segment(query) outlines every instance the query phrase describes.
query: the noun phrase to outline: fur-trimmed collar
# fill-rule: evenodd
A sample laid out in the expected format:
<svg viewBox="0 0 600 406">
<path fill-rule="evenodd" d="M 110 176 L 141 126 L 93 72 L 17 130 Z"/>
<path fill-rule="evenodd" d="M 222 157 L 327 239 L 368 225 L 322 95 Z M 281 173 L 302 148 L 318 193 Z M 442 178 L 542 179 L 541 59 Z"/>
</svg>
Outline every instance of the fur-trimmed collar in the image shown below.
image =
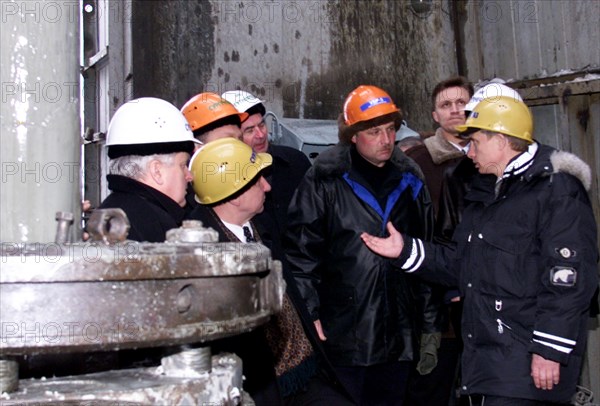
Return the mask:
<svg viewBox="0 0 600 406">
<path fill-rule="evenodd" d="M 425 145 L 432 158 L 433 162 L 438 165 L 446 161 L 464 156 L 464 153 L 443 137 L 442 129 L 438 128 L 435 133 L 435 135 L 424 140 Z"/>
<path fill-rule="evenodd" d="M 531 178 L 537 176 L 549 176 L 561 172 L 569 174 L 577 178 L 588 192 L 591 188 L 592 176 L 590 167 L 586 163 L 573 153 L 558 150 L 547 145 L 539 144 L 539 149 L 534 159 L 534 163 L 532 169 L 528 170 L 526 177 Z"/>
<path fill-rule="evenodd" d="M 582 183 L 587 192 L 590 190 L 592 181 L 592 176 L 590 167 L 582 160 L 577 156 L 571 153 L 557 150 L 550 155 L 550 159 L 553 169 L 553 173 L 564 172 L 569 174 L 579 179 Z"/>
<path fill-rule="evenodd" d="M 313 165 L 315 175 L 321 178 L 339 177 L 348 172 L 351 168 L 351 151 L 352 145 L 337 144 L 319 154 Z M 416 175 L 419 179 L 424 180 L 424 176 L 418 165 L 397 148 L 393 148 L 393 152 L 390 161 L 400 172 L 410 172 Z"/>
</svg>

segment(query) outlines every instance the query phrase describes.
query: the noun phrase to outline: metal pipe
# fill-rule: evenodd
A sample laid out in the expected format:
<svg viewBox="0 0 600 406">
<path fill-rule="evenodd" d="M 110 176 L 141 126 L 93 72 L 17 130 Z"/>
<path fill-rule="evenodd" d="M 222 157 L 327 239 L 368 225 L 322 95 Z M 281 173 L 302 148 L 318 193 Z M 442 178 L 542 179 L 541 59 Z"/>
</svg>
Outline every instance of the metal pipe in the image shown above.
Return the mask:
<svg viewBox="0 0 600 406">
<path fill-rule="evenodd" d="M 9 393 L 17 390 L 19 381 L 18 378 L 18 362 L 11 360 L 0 359 L 0 394 L 5 392 Z"/>
<path fill-rule="evenodd" d="M 70 230 L 72 225 L 74 221 L 74 217 L 73 213 L 60 211 L 56 213 L 57 229 L 55 239 L 55 243 L 62 244 L 70 242 Z"/>
<path fill-rule="evenodd" d="M 0 215 L 2 222 L 0 241 L 21 243 L 52 242 L 55 236 L 55 213 L 62 210 L 80 214 L 80 179 L 80 61 L 79 2 L 52 2 L 36 1 L 2 2 L 2 22 L 0 29 L 0 59 L 2 63 L 0 78 L 3 99 L 0 105 L 0 120 L 2 176 L 0 199 Z"/>
</svg>

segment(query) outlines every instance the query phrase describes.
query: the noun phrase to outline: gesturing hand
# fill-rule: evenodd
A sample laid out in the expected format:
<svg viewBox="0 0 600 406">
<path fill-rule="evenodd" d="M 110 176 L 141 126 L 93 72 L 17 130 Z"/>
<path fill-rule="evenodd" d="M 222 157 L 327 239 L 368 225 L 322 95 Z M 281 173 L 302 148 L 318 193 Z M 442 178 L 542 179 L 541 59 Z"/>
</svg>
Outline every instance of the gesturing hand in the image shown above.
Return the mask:
<svg viewBox="0 0 600 406">
<path fill-rule="evenodd" d="M 379 255 L 390 258 L 397 258 L 402 251 L 404 243 L 402 235 L 394 228 L 391 222 L 387 222 L 387 229 L 390 235 L 386 238 L 375 237 L 365 232 L 361 233 L 361 238 L 368 248 Z"/>
</svg>

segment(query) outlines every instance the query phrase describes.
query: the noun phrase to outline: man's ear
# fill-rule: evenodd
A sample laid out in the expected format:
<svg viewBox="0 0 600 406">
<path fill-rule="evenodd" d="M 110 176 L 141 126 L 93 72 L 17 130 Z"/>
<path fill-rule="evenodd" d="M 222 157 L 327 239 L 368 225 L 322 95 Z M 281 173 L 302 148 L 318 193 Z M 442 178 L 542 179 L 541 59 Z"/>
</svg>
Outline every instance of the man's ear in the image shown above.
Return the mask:
<svg viewBox="0 0 600 406">
<path fill-rule="evenodd" d="M 356 132 L 351 138 L 351 142 L 355 144 L 356 144 L 356 139 L 358 135 Z"/>
<path fill-rule="evenodd" d="M 432 116 L 435 122 L 439 124 L 439 116 L 437 112 L 436 111 L 432 111 Z"/>
<path fill-rule="evenodd" d="M 237 197 L 233 199 L 232 199 L 227 202 L 228 203 L 232 204 L 234 206 L 239 207 L 240 205 L 240 199 L 241 198 Z"/>
<path fill-rule="evenodd" d="M 163 164 L 160 160 L 156 159 L 154 159 L 148 163 L 148 174 L 156 184 L 161 185 L 162 185 L 164 181 L 163 170 Z"/>
</svg>

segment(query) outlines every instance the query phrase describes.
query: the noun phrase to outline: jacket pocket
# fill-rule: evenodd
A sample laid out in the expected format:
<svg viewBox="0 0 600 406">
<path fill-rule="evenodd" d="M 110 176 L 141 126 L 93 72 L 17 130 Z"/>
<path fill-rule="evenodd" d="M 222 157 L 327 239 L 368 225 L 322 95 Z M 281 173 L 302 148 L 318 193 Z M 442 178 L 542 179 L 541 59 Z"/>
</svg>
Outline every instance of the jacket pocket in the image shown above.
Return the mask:
<svg viewBox="0 0 600 406">
<path fill-rule="evenodd" d="M 476 344 L 486 346 L 494 346 L 498 345 L 509 349 L 516 342 L 526 345 L 530 342 L 531 336 L 526 326 L 532 323 L 531 316 L 535 310 L 529 308 L 527 301 L 517 300 L 516 298 L 504 297 L 482 293 L 479 297 L 479 302 L 480 314 L 479 318 L 480 328 L 476 329 L 476 335 L 475 340 Z"/>
<path fill-rule="evenodd" d="M 537 269 L 530 269 L 527 265 L 527 256 L 532 255 L 530 245 L 534 237 L 527 228 L 512 224 L 508 227 L 503 223 L 491 222 L 484 225 L 479 233 L 475 233 L 470 237 L 480 240 L 480 265 L 480 285 L 482 292 L 504 296 L 527 296 L 529 288 L 534 285 L 529 279 L 538 274 Z"/>
<path fill-rule="evenodd" d="M 328 345 L 344 347 L 354 346 L 355 336 L 354 332 L 356 328 L 357 305 L 356 291 L 351 287 L 338 287 L 340 288 L 331 289 L 325 294 L 321 295 L 320 319 Z"/>
</svg>

